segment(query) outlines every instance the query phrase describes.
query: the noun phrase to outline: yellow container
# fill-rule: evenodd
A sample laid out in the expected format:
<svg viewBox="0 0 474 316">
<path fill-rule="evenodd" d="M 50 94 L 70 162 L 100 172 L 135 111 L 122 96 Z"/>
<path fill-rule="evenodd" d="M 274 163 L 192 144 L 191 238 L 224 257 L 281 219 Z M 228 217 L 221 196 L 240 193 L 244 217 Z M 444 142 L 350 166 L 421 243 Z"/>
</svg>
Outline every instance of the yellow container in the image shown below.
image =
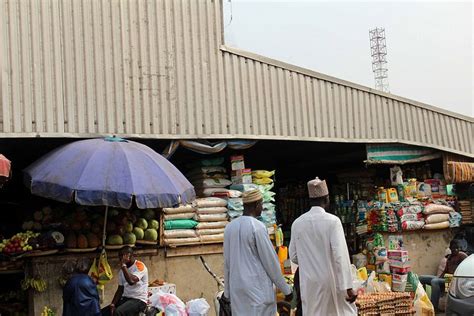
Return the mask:
<svg viewBox="0 0 474 316">
<path fill-rule="evenodd" d="M 413 178 L 408 180 L 408 183 L 406 187 L 406 196 L 415 197 L 417 196 L 417 179 L 415 178 Z"/>
<path fill-rule="evenodd" d="M 391 202 L 398 202 L 399 200 L 398 196 L 397 189 L 393 188 L 389 188 L 388 190 L 387 188 L 387 193 L 388 201 Z"/>
<path fill-rule="evenodd" d="M 280 246 L 278 249 L 278 258 L 279 260 L 282 273 L 284 273 L 284 263 L 286 259 L 287 261 L 288 255 L 288 248 L 285 246 Z"/>
<path fill-rule="evenodd" d="M 377 191 L 378 199 L 380 201 L 386 203 L 388 202 L 387 190 L 383 187 L 379 187 Z"/>
</svg>

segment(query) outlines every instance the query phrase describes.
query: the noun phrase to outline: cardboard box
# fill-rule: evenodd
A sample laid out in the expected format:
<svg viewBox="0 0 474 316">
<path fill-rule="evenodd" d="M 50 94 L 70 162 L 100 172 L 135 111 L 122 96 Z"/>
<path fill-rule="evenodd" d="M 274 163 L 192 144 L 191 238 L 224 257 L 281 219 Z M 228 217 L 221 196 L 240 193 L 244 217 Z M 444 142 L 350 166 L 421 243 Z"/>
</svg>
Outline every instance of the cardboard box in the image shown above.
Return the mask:
<svg viewBox="0 0 474 316">
<path fill-rule="evenodd" d="M 404 250 L 389 250 L 388 253 L 388 257 L 390 260 L 402 262 L 406 262 L 409 260 L 408 251 Z"/>
<path fill-rule="evenodd" d="M 233 170 L 232 172 L 231 179 L 232 183 L 237 184 L 252 184 L 252 180 L 251 169 L 241 169 L 239 170 Z"/>
<path fill-rule="evenodd" d="M 403 268 L 407 268 L 411 267 L 411 262 L 409 260 L 404 262 L 396 260 L 390 259 L 389 258 L 390 267 Z"/>
<path fill-rule="evenodd" d="M 244 156 L 242 155 L 238 155 L 236 156 L 231 156 L 230 161 L 231 159 L 231 170 L 236 171 L 234 170 L 238 170 L 245 169 Z"/>
</svg>

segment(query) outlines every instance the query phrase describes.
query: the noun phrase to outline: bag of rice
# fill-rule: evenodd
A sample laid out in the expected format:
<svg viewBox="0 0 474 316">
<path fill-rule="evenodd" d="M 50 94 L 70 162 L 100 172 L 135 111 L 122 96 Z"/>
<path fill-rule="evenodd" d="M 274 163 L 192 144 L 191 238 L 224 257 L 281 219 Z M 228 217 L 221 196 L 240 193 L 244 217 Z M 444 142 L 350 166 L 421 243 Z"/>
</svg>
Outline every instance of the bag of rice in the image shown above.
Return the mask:
<svg viewBox="0 0 474 316">
<path fill-rule="evenodd" d="M 188 238 L 165 238 L 164 240 L 164 244 L 167 245 L 176 245 L 188 243 L 198 243 L 200 242 L 200 238 L 198 237 L 190 237 Z"/>
<path fill-rule="evenodd" d="M 223 234 L 225 229 L 226 228 L 215 228 L 213 229 L 196 229 L 197 235 L 208 235 Z"/>
<path fill-rule="evenodd" d="M 166 214 L 170 214 L 187 213 L 192 213 L 196 211 L 195 207 L 192 205 L 182 205 L 184 206 L 179 206 L 175 208 L 163 208 L 163 212 Z"/>
<path fill-rule="evenodd" d="M 213 197 L 209 197 L 207 198 L 200 198 L 195 201 L 195 203 L 198 208 L 217 207 L 226 207 L 227 205 L 227 201 L 224 199 Z"/>
<path fill-rule="evenodd" d="M 165 230 L 164 233 L 165 238 L 182 238 L 197 237 L 197 234 L 195 230 L 193 229 L 178 229 L 176 230 Z"/>
<path fill-rule="evenodd" d="M 425 224 L 423 228 L 427 230 L 444 229 L 449 228 L 449 221 L 445 221 L 445 222 L 430 224 Z"/>
<path fill-rule="evenodd" d="M 426 217 L 425 222 L 427 224 L 432 224 L 444 222 L 449 220 L 449 214 L 431 214 Z"/>
<path fill-rule="evenodd" d="M 423 213 L 426 214 L 433 214 L 440 213 L 449 214 L 449 213 L 454 211 L 454 209 L 452 207 L 444 205 L 434 204 L 429 204 L 425 206 Z"/>
<path fill-rule="evenodd" d="M 226 213 L 222 214 L 196 214 L 194 217 L 194 219 L 200 222 L 218 222 L 227 220 L 227 218 L 228 218 Z"/>
<path fill-rule="evenodd" d="M 210 207 L 206 208 L 198 208 L 196 213 L 199 214 L 218 214 L 227 213 L 228 209 L 225 207 Z"/>
<path fill-rule="evenodd" d="M 200 236 L 200 240 L 203 242 L 223 242 L 224 240 L 224 234 L 222 233 L 223 234 L 208 235 L 204 235 Z"/>
<path fill-rule="evenodd" d="M 228 223 L 228 221 L 222 221 L 218 222 L 201 222 L 197 224 L 196 229 L 207 229 L 224 228 Z"/>
<path fill-rule="evenodd" d="M 164 214 L 163 218 L 165 219 L 163 220 L 169 220 L 186 219 L 193 219 L 193 218 L 195 214 L 194 212 L 192 213 L 186 213 L 168 214 Z"/>
</svg>

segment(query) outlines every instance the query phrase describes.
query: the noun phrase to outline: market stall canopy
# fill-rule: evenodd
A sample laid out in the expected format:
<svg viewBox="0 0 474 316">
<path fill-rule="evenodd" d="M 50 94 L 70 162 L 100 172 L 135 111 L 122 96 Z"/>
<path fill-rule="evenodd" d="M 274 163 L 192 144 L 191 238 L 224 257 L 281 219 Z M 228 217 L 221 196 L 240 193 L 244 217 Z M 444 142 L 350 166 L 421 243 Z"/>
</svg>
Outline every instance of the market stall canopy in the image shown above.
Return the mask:
<svg viewBox="0 0 474 316">
<path fill-rule="evenodd" d="M 147 208 L 171 207 L 181 203 L 187 203 L 195 200 L 195 193 L 194 188 L 178 169 L 166 159 L 145 145 L 120 138 L 111 137 L 103 139 L 92 139 L 74 142 L 61 147 L 44 156 L 24 170 L 26 184 L 33 194 L 67 203 L 73 201 L 82 205 L 102 205 L 129 209 L 132 205 L 133 196 L 139 209 Z"/>
<path fill-rule="evenodd" d="M 431 148 L 398 144 L 366 144 L 367 154 L 367 159 L 365 162 L 368 164 L 399 164 L 414 163 L 426 161 L 441 158 L 442 154 L 441 152 Z"/>
</svg>

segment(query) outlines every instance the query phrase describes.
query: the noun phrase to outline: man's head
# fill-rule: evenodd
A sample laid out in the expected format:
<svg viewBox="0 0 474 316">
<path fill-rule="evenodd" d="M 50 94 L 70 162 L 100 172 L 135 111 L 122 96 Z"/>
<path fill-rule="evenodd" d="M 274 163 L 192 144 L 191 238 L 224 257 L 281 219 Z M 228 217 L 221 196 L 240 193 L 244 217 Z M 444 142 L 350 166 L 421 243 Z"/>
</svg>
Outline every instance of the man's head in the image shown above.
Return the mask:
<svg viewBox="0 0 474 316">
<path fill-rule="evenodd" d="M 261 193 L 259 190 L 255 189 L 256 190 L 251 190 L 243 193 L 242 197 L 244 206 L 244 215 L 256 217 L 258 217 L 261 215 L 263 208 L 263 198 Z"/>
<path fill-rule="evenodd" d="M 459 253 L 461 246 L 459 240 L 455 239 L 453 239 L 450 243 L 449 249 L 450 248 L 452 256 L 453 255 L 457 255 Z"/>
<path fill-rule="evenodd" d="M 128 265 L 129 265 L 133 264 L 134 258 L 134 252 L 132 247 L 128 246 L 123 246 L 119 251 L 119 260 L 120 260 Z"/>
<path fill-rule="evenodd" d="M 88 258 L 86 258 L 82 257 L 84 258 L 79 258 L 76 263 L 75 271 L 78 273 L 87 274 L 89 271 L 91 264 L 91 260 Z"/>
<path fill-rule="evenodd" d="M 329 207 L 330 203 L 329 195 L 326 195 L 326 196 L 315 198 L 310 198 L 310 200 L 309 201 L 311 206 L 318 206 L 324 209 L 326 209 Z"/>
<path fill-rule="evenodd" d="M 308 189 L 308 193 L 310 200 L 311 206 L 317 206 L 327 209 L 329 206 L 329 194 L 327 185 L 325 180 L 321 180 L 317 177 L 307 183 Z"/>
<path fill-rule="evenodd" d="M 68 277 L 73 274 L 76 270 L 76 268 L 77 262 L 74 260 L 68 260 L 63 264 L 62 269 L 62 275 L 66 277 Z"/>
</svg>

